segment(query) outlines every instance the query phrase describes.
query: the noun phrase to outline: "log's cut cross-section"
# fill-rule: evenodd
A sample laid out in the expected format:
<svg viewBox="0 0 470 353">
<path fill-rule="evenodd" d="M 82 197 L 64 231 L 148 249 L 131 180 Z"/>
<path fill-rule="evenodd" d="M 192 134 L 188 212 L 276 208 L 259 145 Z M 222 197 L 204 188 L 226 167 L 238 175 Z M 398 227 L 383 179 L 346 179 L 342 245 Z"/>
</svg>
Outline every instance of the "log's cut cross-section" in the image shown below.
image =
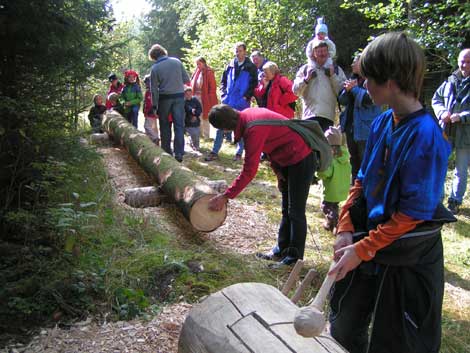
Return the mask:
<svg viewBox="0 0 470 353">
<path fill-rule="evenodd" d="M 261 283 L 238 283 L 211 295 L 191 309 L 183 325 L 178 345 L 178 353 L 282 353 L 348 353 L 325 331 L 322 335 L 312 338 L 306 338 L 297 334 L 293 325 L 294 315 L 299 308 L 277 289 L 269 285 Z"/>
<path fill-rule="evenodd" d="M 225 206 L 221 211 L 213 211 L 208 209 L 208 201 L 218 193 L 205 183 L 193 172 L 178 162 L 170 155 L 157 146 L 143 133 L 139 131 L 118 113 L 110 111 L 106 113 L 103 122 L 103 128 L 113 139 L 125 146 L 130 154 L 144 170 L 148 174 L 155 179 L 164 193 L 173 200 L 180 209 L 185 217 L 196 230 L 206 232 L 213 231 L 222 225 L 226 217 L 227 211 Z"/>
</svg>

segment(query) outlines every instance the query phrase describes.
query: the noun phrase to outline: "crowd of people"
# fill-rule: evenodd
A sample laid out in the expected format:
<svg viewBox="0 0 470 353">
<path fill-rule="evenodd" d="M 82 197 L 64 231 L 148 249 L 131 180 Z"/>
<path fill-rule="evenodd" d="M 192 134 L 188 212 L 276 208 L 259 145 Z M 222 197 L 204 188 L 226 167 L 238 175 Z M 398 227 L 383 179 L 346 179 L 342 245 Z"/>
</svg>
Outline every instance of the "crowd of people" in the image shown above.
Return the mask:
<svg viewBox="0 0 470 353">
<path fill-rule="evenodd" d="M 208 162 L 218 159 L 224 139 L 232 139 L 237 145 L 234 160 L 244 160 L 241 172 L 228 189 L 210 200 L 209 209 L 218 210 L 242 191 L 256 175 L 259 165 L 264 159 L 268 160 L 277 178 L 282 198 L 282 215 L 276 243 L 269 252 L 256 254 L 259 258 L 272 261 L 271 268 L 289 266 L 304 257 L 307 230 L 306 203 L 311 184 L 321 180 L 323 187 L 322 210 L 325 216 L 324 228 L 336 235 L 333 250 L 334 265 L 328 274 L 336 276 L 337 281 L 331 293 L 330 316 L 332 336 L 351 352 L 439 352 L 443 287 L 443 254 L 441 230 L 443 224 L 454 221 L 466 191 L 468 165 L 470 161 L 470 49 L 462 50 L 458 58 L 458 69 L 437 89 L 432 100 L 433 115 L 424 108 L 420 100 L 425 68 L 424 50 L 404 32 L 387 33 L 376 38 L 352 61 L 350 78 L 335 62 L 336 46 L 328 36 L 328 29 L 322 18 L 318 20 L 314 35 L 306 47 L 306 63 L 298 69 L 294 81 L 281 74 L 279 67 L 256 50 L 249 57 L 244 42 L 234 44 L 234 57 L 225 67 L 219 88 L 222 105 L 218 103 L 215 75 L 203 57 L 197 57 L 195 73 L 190 77 L 179 59 L 170 56 L 161 45 L 155 44 L 149 51 L 149 58 L 154 61 L 150 74 L 144 78 L 146 90 L 142 96 L 138 74 L 130 69 L 124 73 L 124 84 L 120 83 L 114 74 L 109 77 L 110 85 L 105 107 L 101 96 L 96 96 L 89 117 L 93 131 L 100 131 L 99 116 L 107 109 L 115 109 L 136 127 L 140 102 L 144 100 L 145 131 L 152 141 L 181 162 L 184 154 L 184 133 L 190 136 L 192 148 L 199 149 L 199 138 L 209 138 L 210 124 L 217 129 L 212 149 L 203 159 Z M 318 126 L 332 156 L 329 166 L 320 170 L 321 156 L 289 123 L 294 118 L 298 97 L 302 103 L 301 119 Z M 445 177 L 452 147 L 456 156 L 452 189 L 447 201 L 448 208 L 443 206 Z M 338 107 L 340 112 L 339 124 L 335 126 Z"/>
</svg>

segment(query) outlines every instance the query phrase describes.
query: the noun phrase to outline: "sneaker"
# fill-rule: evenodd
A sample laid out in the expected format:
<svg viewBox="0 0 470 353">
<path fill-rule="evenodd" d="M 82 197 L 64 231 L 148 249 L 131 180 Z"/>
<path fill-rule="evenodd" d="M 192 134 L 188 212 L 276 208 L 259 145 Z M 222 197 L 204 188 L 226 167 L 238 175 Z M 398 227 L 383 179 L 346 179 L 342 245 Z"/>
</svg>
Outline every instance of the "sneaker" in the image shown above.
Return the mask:
<svg viewBox="0 0 470 353">
<path fill-rule="evenodd" d="M 448 208 L 451 212 L 454 215 L 458 214 L 459 210 L 459 205 L 456 201 L 452 200 L 449 200 L 448 203 Z"/>
<path fill-rule="evenodd" d="M 215 152 L 210 152 L 210 154 L 205 157 L 204 160 L 207 161 L 213 161 L 218 159 L 218 154 L 214 153 Z"/>
<path fill-rule="evenodd" d="M 280 261 L 282 258 L 280 254 L 276 254 L 271 251 L 267 253 L 256 253 L 255 256 L 260 259 L 271 261 Z"/>
<path fill-rule="evenodd" d="M 286 256 L 280 261 L 269 265 L 269 268 L 274 269 L 282 269 L 293 266 L 297 261 L 299 259 L 290 256 Z"/>
<path fill-rule="evenodd" d="M 183 162 L 183 158 L 180 156 L 175 156 L 175 160 L 176 160 L 181 163 Z"/>
<path fill-rule="evenodd" d="M 236 154 L 233 158 L 233 161 L 241 161 L 242 157 L 240 154 Z"/>
</svg>

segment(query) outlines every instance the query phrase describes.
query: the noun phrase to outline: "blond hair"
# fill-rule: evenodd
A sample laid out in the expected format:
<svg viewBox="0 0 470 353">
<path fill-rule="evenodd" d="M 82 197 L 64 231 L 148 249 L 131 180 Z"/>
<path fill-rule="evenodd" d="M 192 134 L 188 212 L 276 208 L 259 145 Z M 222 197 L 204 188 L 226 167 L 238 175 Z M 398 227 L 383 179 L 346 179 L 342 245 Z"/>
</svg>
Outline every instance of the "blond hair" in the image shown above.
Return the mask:
<svg viewBox="0 0 470 353">
<path fill-rule="evenodd" d="M 268 70 L 275 75 L 280 73 L 280 70 L 276 63 L 272 62 L 273 61 L 269 61 L 265 63 L 262 68 L 264 70 Z"/>
<path fill-rule="evenodd" d="M 379 36 L 367 45 L 360 58 L 360 65 L 361 73 L 364 77 L 373 79 L 378 84 L 383 84 L 390 80 L 395 81 L 397 85 L 404 94 L 411 94 L 417 99 L 419 98 L 423 82 L 425 70 L 425 57 L 422 48 L 404 32 L 390 32 Z"/>
</svg>

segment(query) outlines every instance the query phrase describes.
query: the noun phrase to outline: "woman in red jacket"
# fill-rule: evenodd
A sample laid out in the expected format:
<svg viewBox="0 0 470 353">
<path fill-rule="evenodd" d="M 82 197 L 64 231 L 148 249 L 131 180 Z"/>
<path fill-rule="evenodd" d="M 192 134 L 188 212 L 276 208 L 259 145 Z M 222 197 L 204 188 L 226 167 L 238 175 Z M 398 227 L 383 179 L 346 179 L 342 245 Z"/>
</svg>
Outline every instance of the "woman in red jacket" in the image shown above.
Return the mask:
<svg viewBox="0 0 470 353">
<path fill-rule="evenodd" d="M 202 106 L 201 125 L 201 135 L 205 138 L 209 138 L 210 126 L 208 119 L 208 114 L 211 108 L 218 103 L 217 94 L 217 90 L 214 71 L 207 65 L 206 60 L 202 57 L 198 57 L 195 62 L 197 66 L 196 70 L 191 79 L 191 83 L 193 94 L 200 102 Z"/>
<path fill-rule="evenodd" d="M 286 77 L 280 74 L 280 71 L 278 67 L 274 62 L 269 61 L 263 65 L 264 76 L 255 89 L 254 93 L 260 103 L 260 106 L 278 113 L 290 119 L 294 117 L 295 112 L 294 103 L 298 98 L 292 91 L 292 82 Z"/>
</svg>

